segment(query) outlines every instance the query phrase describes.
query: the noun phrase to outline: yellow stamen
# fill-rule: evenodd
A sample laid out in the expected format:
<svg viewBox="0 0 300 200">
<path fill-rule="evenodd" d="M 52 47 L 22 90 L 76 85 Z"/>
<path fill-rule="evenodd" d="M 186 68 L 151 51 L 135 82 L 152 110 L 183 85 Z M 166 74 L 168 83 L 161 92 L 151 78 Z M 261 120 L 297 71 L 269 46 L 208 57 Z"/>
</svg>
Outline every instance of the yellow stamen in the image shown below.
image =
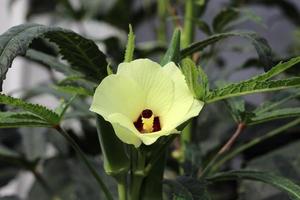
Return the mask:
<svg viewBox="0 0 300 200">
<path fill-rule="evenodd" d="M 142 117 L 143 128 L 143 132 L 149 133 L 153 131 L 154 115 L 152 114 L 153 115 L 149 118 L 146 118 Z"/>
</svg>

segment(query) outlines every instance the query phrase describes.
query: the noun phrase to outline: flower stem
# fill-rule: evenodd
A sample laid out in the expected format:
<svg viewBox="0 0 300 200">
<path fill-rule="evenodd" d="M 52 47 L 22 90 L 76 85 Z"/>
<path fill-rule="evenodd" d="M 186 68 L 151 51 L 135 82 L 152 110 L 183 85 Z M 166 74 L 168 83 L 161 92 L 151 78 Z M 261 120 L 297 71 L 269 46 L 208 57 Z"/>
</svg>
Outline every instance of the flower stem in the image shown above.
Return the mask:
<svg viewBox="0 0 300 200">
<path fill-rule="evenodd" d="M 245 144 L 242 145 L 238 147 L 223 157 L 222 159 L 218 160 L 212 168 L 211 171 L 213 172 L 217 170 L 227 161 L 233 158 L 237 155 L 246 150 L 263 141 L 270 138 L 275 136 L 294 126 L 298 125 L 300 122 L 300 118 L 298 118 L 278 128 L 267 133 L 260 137 L 254 139 Z"/>
<path fill-rule="evenodd" d="M 185 3 L 185 8 L 184 25 L 182 43 L 182 48 L 184 48 L 191 44 L 193 41 L 194 40 L 195 24 L 192 19 L 196 18 L 195 17 L 195 5 L 194 0 L 186 0 Z"/>
<path fill-rule="evenodd" d="M 232 136 L 230 138 L 225 144 L 209 162 L 204 169 L 201 174 L 201 177 L 204 177 L 210 173 L 211 169 L 219 158 L 222 155 L 229 150 L 240 134 L 241 134 L 245 127 L 245 124 L 243 123 L 239 123 L 236 130 Z"/>
<path fill-rule="evenodd" d="M 159 21 L 159 26 L 157 32 L 157 38 L 159 42 L 166 43 L 167 39 L 167 35 L 166 37 L 167 32 L 166 28 L 167 24 L 166 25 L 167 12 L 167 8 L 169 3 L 168 0 L 159 0 L 161 1 L 157 1 L 157 6 Z"/>
<path fill-rule="evenodd" d="M 140 200 L 140 193 L 142 185 L 142 183 L 144 179 L 145 178 L 141 175 L 133 175 L 131 181 L 131 193 L 130 197 L 131 196 L 130 200 Z"/>
<path fill-rule="evenodd" d="M 83 162 L 92 174 L 98 183 L 101 189 L 105 195 L 107 200 L 113 200 L 113 198 L 111 194 L 106 186 L 99 175 L 96 170 L 92 165 L 80 148 L 77 144 L 73 139 L 74 138 L 70 137 L 68 133 L 58 125 L 59 126 L 54 127 L 71 145 L 78 155 L 79 157 Z"/>
<path fill-rule="evenodd" d="M 123 176 L 119 177 L 117 181 L 118 181 L 118 194 L 119 200 L 127 200 L 127 176 L 125 175 L 121 175 Z"/>
</svg>

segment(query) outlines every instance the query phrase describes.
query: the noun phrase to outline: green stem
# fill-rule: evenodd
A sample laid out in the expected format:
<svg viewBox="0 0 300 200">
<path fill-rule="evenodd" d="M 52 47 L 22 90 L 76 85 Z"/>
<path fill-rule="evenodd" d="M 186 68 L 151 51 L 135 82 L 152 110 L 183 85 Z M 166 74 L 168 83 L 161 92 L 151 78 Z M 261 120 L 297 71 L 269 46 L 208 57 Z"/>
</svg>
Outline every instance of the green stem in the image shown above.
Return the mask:
<svg viewBox="0 0 300 200">
<path fill-rule="evenodd" d="M 130 195 L 130 200 L 140 200 L 140 193 L 142 185 L 145 175 L 144 176 L 145 162 L 146 156 L 139 150 L 141 149 L 132 149 L 132 155 L 131 157 L 132 161 L 131 176 Z"/>
<path fill-rule="evenodd" d="M 245 128 L 245 124 L 243 123 L 239 123 L 235 132 L 234 133 L 221 149 L 218 152 L 206 166 L 202 172 L 201 175 L 201 177 L 205 177 L 206 176 L 211 172 L 211 168 L 215 165 L 216 162 L 220 157 L 222 155 L 229 150 L 238 137 L 244 129 Z"/>
<path fill-rule="evenodd" d="M 157 6 L 159 21 L 159 26 L 157 32 L 157 38 L 159 42 L 161 42 L 166 43 L 167 39 L 166 34 L 167 33 L 166 26 L 166 20 L 167 14 L 168 0 L 160 0 L 158 1 L 157 2 Z"/>
<path fill-rule="evenodd" d="M 80 148 L 77 144 L 73 139 L 74 138 L 70 137 L 68 133 L 63 129 L 59 126 L 56 126 L 55 129 L 69 142 L 78 155 L 79 157 L 83 162 L 92 174 L 98 183 L 101 189 L 104 193 L 106 197 L 107 200 L 113 200 L 113 198 L 111 194 L 106 186 L 99 175 L 96 170 L 92 165 Z"/>
<path fill-rule="evenodd" d="M 165 153 L 166 155 L 166 150 L 169 145 L 175 139 L 177 135 L 171 135 L 173 136 L 169 136 L 159 148 L 155 151 L 151 157 L 149 162 L 145 168 L 144 171 L 145 176 L 148 176 L 149 173 L 152 169 L 157 163 L 161 158 Z"/>
<path fill-rule="evenodd" d="M 278 128 L 269 132 L 262 136 L 252 140 L 247 143 L 242 145 L 239 147 L 238 147 L 223 157 L 217 162 L 215 164 L 212 168 L 211 171 L 214 172 L 218 170 L 224 163 L 233 158 L 237 155 L 246 150 L 252 147 L 261 142 L 277 135 L 284 132 L 286 130 L 299 124 L 300 122 L 300 118 L 298 118 L 294 120 L 285 125 Z"/>
<path fill-rule="evenodd" d="M 138 174 L 138 175 L 133 174 L 131 181 L 131 196 L 130 200 L 140 200 L 140 192 L 141 188 L 144 178 L 144 176 Z"/>
<path fill-rule="evenodd" d="M 118 194 L 119 200 L 127 200 L 127 177 L 126 175 L 122 175 L 122 176 L 118 178 Z"/>
<path fill-rule="evenodd" d="M 193 42 L 194 38 L 195 28 L 195 24 L 192 19 L 194 19 L 196 14 L 195 9 L 195 5 L 194 0 L 186 0 L 185 3 L 185 9 L 184 24 L 181 44 L 181 48 L 185 48 L 191 44 Z M 182 132 L 181 137 L 180 157 L 181 162 L 184 159 L 185 143 L 189 142 L 192 134 L 192 122 L 194 120 L 191 120 L 191 122 L 186 126 Z"/>
<path fill-rule="evenodd" d="M 194 40 L 195 24 L 192 19 L 196 18 L 195 17 L 196 12 L 195 11 L 195 5 L 194 0 L 186 0 L 185 7 L 185 8 L 184 27 L 183 32 L 182 48 L 184 48 L 191 44 L 193 41 Z"/>
</svg>

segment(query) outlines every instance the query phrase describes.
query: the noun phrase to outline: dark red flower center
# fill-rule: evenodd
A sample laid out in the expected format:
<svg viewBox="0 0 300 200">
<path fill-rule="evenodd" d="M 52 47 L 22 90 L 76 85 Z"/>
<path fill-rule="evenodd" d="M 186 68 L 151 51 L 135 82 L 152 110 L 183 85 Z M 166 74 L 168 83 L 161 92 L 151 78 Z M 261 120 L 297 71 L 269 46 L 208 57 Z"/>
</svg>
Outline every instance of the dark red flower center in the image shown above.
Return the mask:
<svg viewBox="0 0 300 200">
<path fill-rule="evenodd" d="M 134 123 L 134 125 L 139 132 L 142 133 L 149 133 L 154 132 L 162 130 L 161 129 L 160 121 L 158 116 L 154 116 L 153 111 L 149 109 L 144 109 L 146 110 L 143 110 L 138 118 Z"/>
</svg>

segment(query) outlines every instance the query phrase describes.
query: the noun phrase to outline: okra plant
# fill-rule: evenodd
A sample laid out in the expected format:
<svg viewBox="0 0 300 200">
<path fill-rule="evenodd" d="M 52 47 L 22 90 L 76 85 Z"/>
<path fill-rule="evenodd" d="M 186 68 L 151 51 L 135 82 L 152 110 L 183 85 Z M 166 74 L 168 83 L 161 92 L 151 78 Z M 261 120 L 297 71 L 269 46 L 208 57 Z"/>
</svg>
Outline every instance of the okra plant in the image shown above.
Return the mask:
<svg viewBox="0 0 300 200">
<path fill-rule="evenodd" d="M 0 144 L 0 162 L 9 163 L 13 168 L 18 167 L 32 173 L 36 181 L 29 193 L 28 199 L 58 200 L 73 199 L 141 200 L 184 199 L 192 200 L 223 199 L 238 199 L 229 195 L 233 192 L 230 186 L 247 189 L 248 180 L 269 185 L 283 192 L 291 199 L 300 199 L 299 156 L 293 157 L 295 166 L 287 162 L 290 150 L 283 150 L 274 157 L 283 166 L 285 172 L 291 171 L 292 177 L 267 168 L 254 169 L 248 166 L 233 167 L 228 163 L 246 151 L 299 126 L 300 121 L 299 92 L 300 83 L 299 70 L 300 56 L 295 56 L 286 60 L 277 60 L 267 41 L 254 32 L 234 30 L 230 25 L 239 14 L 239 10 L 231 7 L 222 10 L 210 25 L 198 18 L 206 7 L 206 1 L 185 0 L 184 5 L 184 16 L 182 21 L 173 15 L 172 35 L 168 41 L 166 24 L 161 23 L 158 29 L 158 40 L 165 42 L 158 57 L 143 54 L 140 47 L 135 41 L 134 28 L 129 24 L 127 44 L 123 52 L 117 52 L 122 61 L 109 57 L 99 49 L 97 42 L 71 30 L 59 27 L 36 24 L 24 24 L 12 27 L 0 36 L 0 81 L 2 86 L 8 72 L 17 56 L 22 56 L 65 75 L 63 79 L 54 79 L 52 85 L 41 85 L 35 88 L 26 89 L 19 98 L 3 92 L 0 95 L 0 103 L 3 107 L 0 113 L 1 136 L 11 134 L 10 130 L 37 130 L 36 127 L 41 127 L 47 132 L 49 141 L 56 150 L 55 155 L 30 159 L 26 153 Z M 222 81 L 221 72 L 217 78 L 211 78 L 206 67 L 216 54 L 225 50 L 217 47 L 218 43 L 232 37 L 239 37 L 251 43 L 259 56 L 256 60 L 265 71 L 248 79 L 233 83 Z M 86 141 L 85 145 L 65 124 L 70 118 L 81 124 L 88 134 L 96 133 L 99 141 L 95 155 L 90 153 L 86 149 L 96 140 Z M 39 104 L 32 103 L 30 99 L 42 93 L 50 94 L 62 100 L 54 110 Z M 258 93 L 268 93 L 276 96 L 273 100 L 265 100 L 261 105 L 249 106 L 242 96 Z M 173 10 L 169 1 L 156 1 L 160 22 L 165 22 L 168 9 Z M 201 142 L 196 138 L 203 137 L 214 127 L 223 140 L 212 135 L 213 141 Z M 239 143 L 240 136 L 266 130 L 263 126 L 267 124 L 272 125 L 265 134 L 261 134 Z M 197 26 L 208 36 L 202 40 L 194 40 Z M 33 47 L 38 42 L 42 42 L 52 53 Z M 229 189 L 223 190 L 219 186 L 223 181 Z M 223 124 L 231 124 L 231 129 L 221 128 Z M 290 101 L 294 101 L 290 107 L 282 107 Z M 40 140 L 36 140 L 33 146 L 29 146 L 29 152 Z M 209 142 L 214 147 L 204 150 Z M 80 162 L 72 154 L 73 149 Z M 211 122 L 204 127 L 202 123 Z M 68 179 L 63 177 L 69 173 Z"/>
</svg>

